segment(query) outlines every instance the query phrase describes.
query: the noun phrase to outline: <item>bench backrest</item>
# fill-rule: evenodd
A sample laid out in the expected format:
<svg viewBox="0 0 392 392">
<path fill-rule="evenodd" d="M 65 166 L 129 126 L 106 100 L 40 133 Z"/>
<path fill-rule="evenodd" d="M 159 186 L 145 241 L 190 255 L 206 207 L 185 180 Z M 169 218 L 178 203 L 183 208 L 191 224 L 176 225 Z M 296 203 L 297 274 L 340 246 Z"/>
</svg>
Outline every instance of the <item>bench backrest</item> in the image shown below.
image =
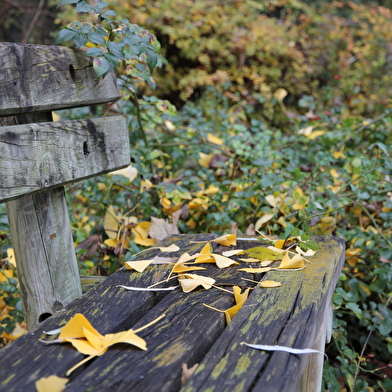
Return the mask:
<svg viewBox="0 0 392 392">
<path fill-rule="evenodd" d="M 65 198 L 63 185 L 128 166 L 130 160 L 128 132 L 125 117 L 120 117 L 52 122 L 52 111 L 115 101 L 120 97 L 114 73 L 109 74 L 102 79 L 98 79 L 90 62 L 83 52 L 64 47 L 6 43 L 0 43 L 0 118 L 0 170 L 0 202 L 6 202 L 7 210 L 27 323 L 29 328 L 56 312 L 61 311 L 64 306 L 81 295 L 80 282 Z"/>
</svg>

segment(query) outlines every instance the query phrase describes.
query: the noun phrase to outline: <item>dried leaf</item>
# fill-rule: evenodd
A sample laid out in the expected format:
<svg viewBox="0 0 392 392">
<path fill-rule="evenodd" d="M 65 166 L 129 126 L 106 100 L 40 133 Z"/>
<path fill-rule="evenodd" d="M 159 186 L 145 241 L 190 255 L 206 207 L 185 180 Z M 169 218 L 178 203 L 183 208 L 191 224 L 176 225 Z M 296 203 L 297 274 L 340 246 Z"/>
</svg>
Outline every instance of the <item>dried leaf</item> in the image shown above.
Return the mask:
<svg viewBox="0 0 392 392">
<path fill-rule="evenodd" d="M 118 170 L 111 172 L 110 175 L 121 175 L 129 179 L 130 183 L 131 182 L 137 177 L 138 173 L 137 169 L 131 165 L 128 166 L 128 167 Z"/>
<path fill-rule="evenodd" d="M 140 273 L 144 271 L 150 264 L 154 262 L 154 260 L 150 260 L 145 260 L 129 261 L 124 263 L 124 264 L 127 269 L 131 269 L 135 270 Z"/>
<path fill-rule="evenodd" d="M 302 268 L 306 265 L 304 265 L 304 260 L 302 256 L 298 254 L 293 256 L 295 257 L 291 258 L 291 260 L 287 251 L 283 258 L 281 263 L 278 268 L 281 269 L 295 269 Z"/>
<path fill-rule="evenodd" d="M 43 377 L 35 382 L 35 386 L 37 390 L 37 392 L 60 392 L 64 390 L 68 381 L 70 381 L 66 378 L 61 378 L 55 375 L 52 375 L 48 377 Z"/>
<path fill-rule="evenodd" d="M 182 366 L 181 386 L 182 388 L 193 374 L 196 369 L 197 369 L 198 365 L 197 363 L 190 368 L 189 369 L 186 363 L 183 363 Z"/>
<path fill-rule="evenodd" d="M 181 249 L 176 245 L 174 244 L 169 245 L 171 246 L 165 247 L 158 247 L 161 252 L 175 252 Z"/>
<path fill-rule="evenodd" d="M 206 289 L 210 289 L 215 282 L 213 278 L 202 276 L 194 274 L 183 274 L 178 276 L 179 282 L 184 292 L 190 292 L 200 285 L 204 287 Z"/>
<path fill-rule="evenodd" d="M 188 272 L 196 270 L 203 270 L 207 269 L 203 267 L 191 266 L 187 266 L 183 263 L 176 263 L 176 264 L 172 270 L 172 273 L 181 273 Z"/>
<path fill-rule="evenodd" d="M 296 252 L 303 256 L 307 257 L 314 256 L 316 252 L 315 250 L 309 248 L 307 251 L 303 251 L 299 246 L 296 246 L 295 251 L 296 249 Z"/>
<path fill-rule="evenodd" d="M 224 235 L 213 240 L 212 241 L 224 246 L 235 246 L 236 244 L 236 235 L 234 234 L 226 234 L 228 235 Z"/>
<path fill-rule="evenodd" d="M 236 305 L 226 310 L 220 310 L 209 305 L 203 304 L 205 306 L 217 311 L 225 314 L 225 318 L 228 325 L 236 315 L 248 298 L 249 292 L 250 289 L 246 289 L 241 295 L 241 290 L 239 286 L 233 286 L 234 296 L 234 300 L 235 298 Z"/>
<path fill-rule="evenodd" d="M 117 238 L 117 236 L 119 228 L 119 221 L 112 205 L 111 204 L 106 211 L 104 219 L 104 229 L 106 233 L 109 238 L 113 239 Z"/>
<path fill-rule="evenodd" d="M 255 224 L 255 229 L 256 231 L 260 229 L 264 224 L 271 220 L 274 216 L 274 214 L 266 214 L 259 218 Z"/>
<path fill-rule="evenodd" d="M 230 257 L 238 254 L 244 251 L 241 249 L 233 249 L 235 250 L 230 250 L 222 252 L 222 255 L 226 257 Z M 259 261 L 258 259 L 257 261 Z"/>
<path fill-rule="evenodd" d="M 251 273 L 262 273 L 270 271 L 273 268 L 269 267 L 265 267 L 261 268 L 246 268 L 238 269 L 238 271 L 241 271 Z"/>
<path fill-rule="evenodd" d="M 261 282 L 260 281 L 259 285 L 264 288 L 273 288 L 281 286 L 281 283 L 276 281 L 268 280 L 266 280 Z"/>
<path fill-rule="evenodd" d="M 240 261 L 247 262 L 260 262 L 260 259 L 252 258 L 239 258 Z"/>
<path fill-rule="evenodd" d="M 152 217 L 151 218 L 151 226 L 149 230 L 149 234 L 151 238 L 158 242 L 162 240 L 171 234 L 178 234 L 179 232 L 177 225 L 170 223 L 169 223 L 163 219 Z"/>
<path fill-rule="evenodd" d="M 217 266 L 220 268 L 226 268 L 232 265 L 238 265 L 239 263 L 227 257 L 218 254 L 214 254 L 213 252 L 212 257 L 213 257 L 215 261 Z"/>
<path fill-rule="evenodd" d="M 151 223 L 146 221 L 142 221 L 144 222 L 139 222 L 136 227 L 133 228 L 132 231 L 134 235 L 134 242 L 140 245 L 148 247 L 155 245 L 157 242 L 156 240 L 152 238 L 148 238 L 149 232 L 150 226 L 151 228 Z"/>
<path fill-rule="evenodd" d="M 261 350 L 266 351 L 280 351 L 287 352 L 289 353 L 298 355 L 303 354 L 310 354 L 314 353 L 321 354 L 326 356 L 327 355 L 323 352 L 317 350 L 306 348 L 302 349 L 298 349 L 285 346 L 271 345 L 263 345 L 249 344 L 244 342 L 240 342 L 241 345 L 245 345 L 252 348 Z"/>
<path fill-rule="evenodd" d="M 170 291 L 174 290 L 180 286 L 173 286 L 165 288 L 149 288 L 139 287 L 135 287 L 120 285 L 117 287 L 120 287 L 126 290 L 131 291 L 149 291 L 153 292 L 164 291 Z"/>
<path fill-rule="evenodd" d="M 208 133 L 207 135 L 207 139 L 210 143 L 214 144 L 221 145 L 223 144 L 223 140 L 220 138 L 216 136 L 211 133 Z"/>
</svg>

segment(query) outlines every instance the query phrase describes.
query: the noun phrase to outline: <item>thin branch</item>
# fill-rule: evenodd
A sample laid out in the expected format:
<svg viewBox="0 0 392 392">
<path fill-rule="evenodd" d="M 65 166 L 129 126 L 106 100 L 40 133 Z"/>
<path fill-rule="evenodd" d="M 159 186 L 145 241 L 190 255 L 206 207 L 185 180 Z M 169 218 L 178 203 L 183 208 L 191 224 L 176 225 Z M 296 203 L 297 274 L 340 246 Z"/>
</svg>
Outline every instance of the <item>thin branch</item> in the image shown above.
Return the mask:
<svg viewBox="0 0 392 392">
<path fill-rule="evenodd" d="M 45 0 L 40 0 L 40 2 L 39 4 L 32 20 L 27 31 L 24 36 L 22 40 L 22 43 L 26 43 L 32 31 L 35 26 L 38 19 L 41 13 Z"/>
</svg>

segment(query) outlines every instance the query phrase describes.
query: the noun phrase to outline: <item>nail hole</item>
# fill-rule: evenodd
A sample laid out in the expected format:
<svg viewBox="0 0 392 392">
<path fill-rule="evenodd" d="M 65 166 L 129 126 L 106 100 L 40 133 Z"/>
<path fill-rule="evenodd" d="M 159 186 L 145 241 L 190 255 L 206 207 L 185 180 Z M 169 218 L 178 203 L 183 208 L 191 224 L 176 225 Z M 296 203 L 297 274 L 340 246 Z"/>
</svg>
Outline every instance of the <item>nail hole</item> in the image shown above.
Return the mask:
<svg viewBox="0 0 392 392">
<path fill-rule="evenodd" d="M 88 148 L 87 142 L 84 142 L 83 145 L 83 152 L 85 157 L 87 157 L 90 153 L 90 152 Z"/>
<path fill-rule="evenodd" d="M 38 319 L 39 324 L 40 323 L 52 316 L 52 314 L 50 313 L 44 313 L 40 315 Z"/>
<path fill-rule="evenodd" d="M 69 71 L 72 78 L 72 80 L 75 80 L 76 79 L 76 75 L 75 70 L 72 64 L 70 64 L 69 67 Z"/>
</svg>

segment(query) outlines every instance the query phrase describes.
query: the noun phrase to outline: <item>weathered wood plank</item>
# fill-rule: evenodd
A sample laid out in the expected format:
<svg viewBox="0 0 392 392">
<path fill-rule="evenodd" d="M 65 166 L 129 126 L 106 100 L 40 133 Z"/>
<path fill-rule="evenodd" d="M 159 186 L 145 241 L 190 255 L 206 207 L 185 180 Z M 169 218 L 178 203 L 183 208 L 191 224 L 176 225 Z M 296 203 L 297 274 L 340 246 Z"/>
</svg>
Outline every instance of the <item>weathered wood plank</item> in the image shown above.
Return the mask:
<svg viewBox="0 0 392 392">
<path fill-rule="evenodd" d="M 13 246 L 17 263 L 17 267 L 25 313 L 28 328 L 32 327 L 49 315 L 61 311 L 64 306 L 80 296 L 81 292 L 78 269 L 65 197 L 64 188 L 60 188 L 44 191 L 36 195 L 23 197 L 18 200 L 6 203 L 7 211 Z M 10 121 L 20 123 L 39 121 L 48 121 L 52 119 L 51 112 L 43 112 L 12 117 Z"/>
<path fill-rule="evenodd" d="M 0 43 L 0 116 L 5 116 L 42 111 L 48 111 L 115 101 L 120 97 L 117 87 L 115 74 L 111 73 L 101 80 L 97 78 L 90 62 L 91 58 L 87 57 L 82 51 L 65 47 L 7 43 Z"/>
<path fill-rule="evenodd" d="M 64 325 L 75 313 L 83 313 L 97 330 L 102 333 L 113 333 L 128 329 L 132 327 L 166 296 L 168 292 L 155 293 L 151 292 L 127 292 L 116 286 L 123 285 L 142 287 L 160 281 L 168 276 L 169 268 L 164 265 L 157 265 L 142 274 L 123 269 L 108 277 L 84 295 L 65 307 L 64 311 L 45 320 L 23 336 L 0 350 L 0 390 L 10 392 L 22 391 L 27 392 L 36 392 L 34 382 L 42 377 L 47 377 L 53 374 L 62 375 L 84 357 L 68 344 L 45 345 L 38 340 L 45 337 L 42 332 L 52 330 Z M 162 253 L 156 248 L 152 248 L 139 255 L 138 259 L 152 258 L 157 255 L 163 255 L 167 257 L 178 257 L 184 251 L 194 253 L 201 248 L 202 244 L 189 243 L 189 240 L 201 241 L 215 238 L 215 235 L 201 235 L 187 236 L 182 235 L 178 236 L 172 236 L 162 241 L 159 245 L 166 246 L 175 243 L 181 247 L 181 252 L 171 253 Z M 72 383 L 68 389 L 72 390 Z"/>
<path fill-rule="evenodd" d="M 212 392 L 272 391 L 287 392 L 295 391 L 299 383 L 304 369 L 311 357 L 307 355 L 298 356 L 282 352 L 264 353 L 240 344 L 242 342 L 271 345 L 275 344 L 297 348 L 313 348 L 323 321 L 326 307 L 331 297 L 344 261 L 344 240 L 328 237 L 318 237 L 321 248 L 306 268 L 298 272 L 269 271 L 263 279 L 280 281 L 283 286 L 273 289 L 255 289 L 246 304 L 241 310 L 215 343 L 181 392 L 207 391 Z"/>
<path fill-rule="evenodd" d="M 0 201 L 5 201 L 46 189 L 73 182 L 118 169 L 130 164 L 130 150 L 128 140 L 128 132 L 125 118 L 120 116 L 95 119 L 77 120 L 8 126 L 0 127 Z"/>
</svg>

